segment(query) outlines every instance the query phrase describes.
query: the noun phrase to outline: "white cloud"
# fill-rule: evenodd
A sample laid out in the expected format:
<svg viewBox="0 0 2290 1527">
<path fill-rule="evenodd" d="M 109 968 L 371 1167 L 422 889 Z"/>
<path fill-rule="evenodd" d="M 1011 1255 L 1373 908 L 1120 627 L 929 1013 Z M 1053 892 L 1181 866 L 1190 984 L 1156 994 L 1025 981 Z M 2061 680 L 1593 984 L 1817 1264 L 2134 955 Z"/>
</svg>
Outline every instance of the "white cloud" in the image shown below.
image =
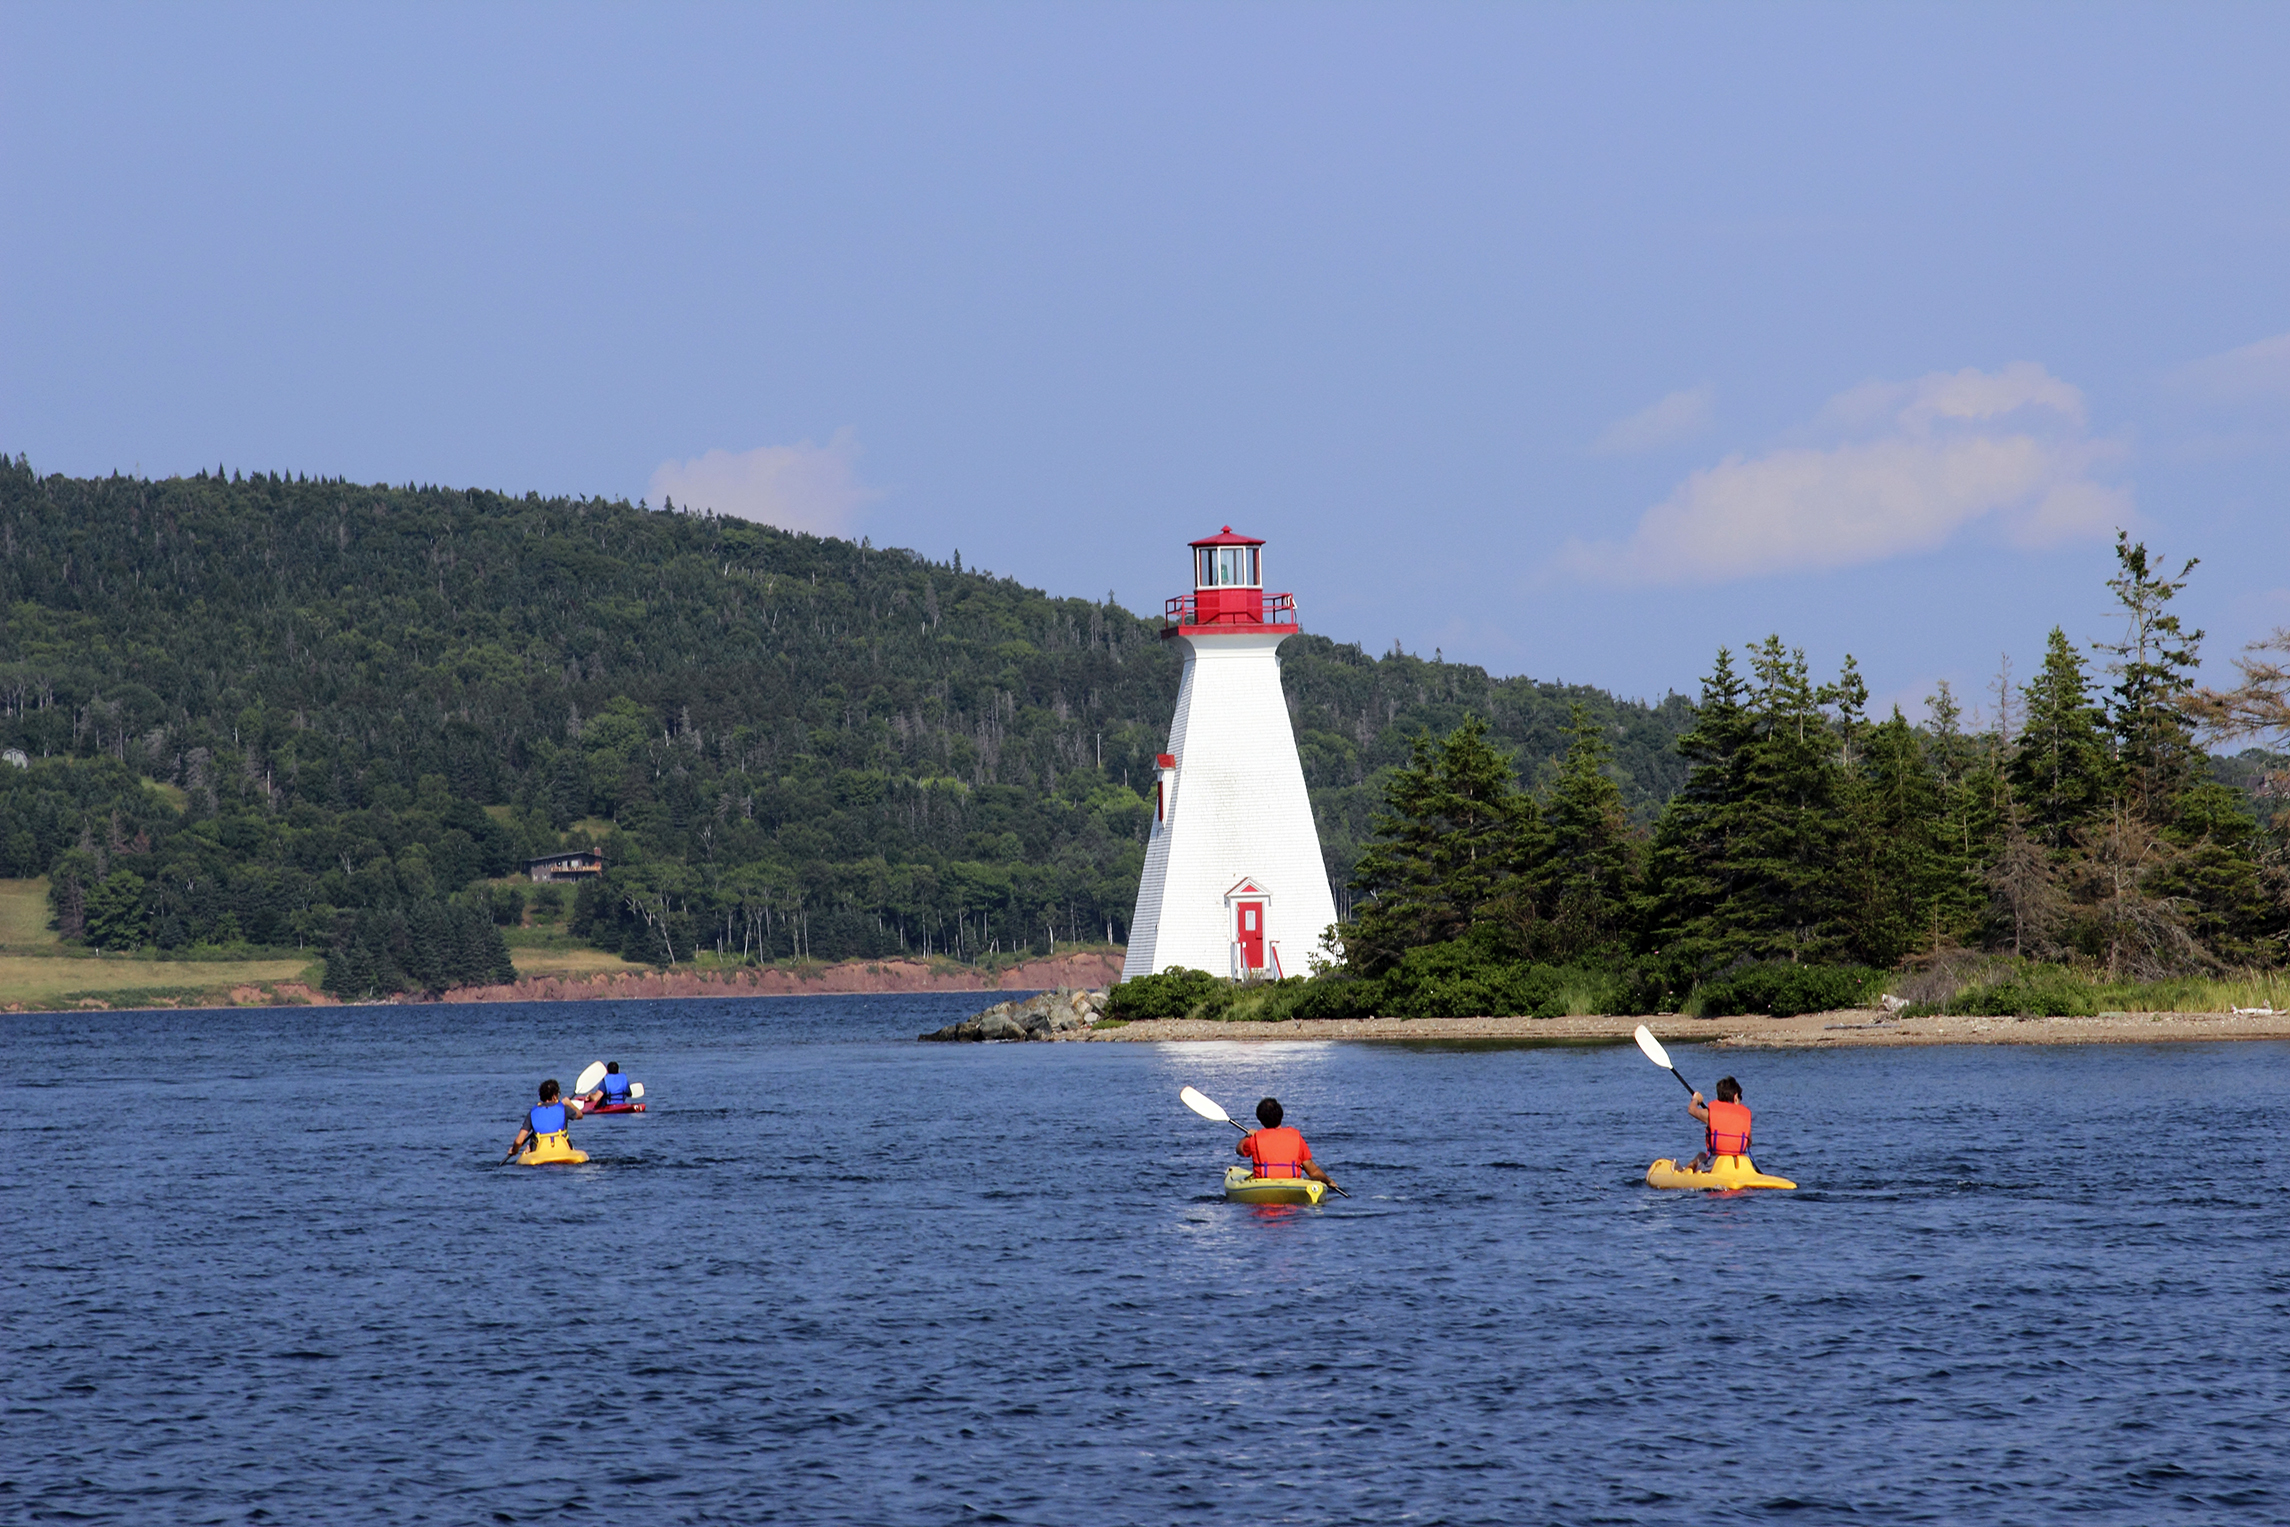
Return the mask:
<svg viewBox="0 0 2290 1527">
<path fill-rule="evenodd" d="M 2107 533 L 2134 518 L 2129 491 L 2094 479 L 2092 472 L 2120 454 L 2119 447 L 2088 435 L 2081 392 L 2030 362 L 1993 372 L 1936 373 L 1908 383 L 1865 383 L 1830 401 L 1811 432 L 1826 443 L 1781 447 L 1754 457 L 1738 454 L 1691 474 L 1666 500 L 1648 510 L 1627 542 L 1571 543 L 1561 558 L 1571 571 L 1622 583 L 1719 582 L 1793 570 L 1841 568 L 1937 548 L 1974 523 L 1992 521 L 2016 544 L 2033 547 Z"/>
<path fill-rule="evenodd" d="M 1713 417 L 1714 388 L 1705 385 L 1692 389 L 1673 392 L 1642 411 L 1609 425 L 1592 444 L 1591 451 L 1599 455 L 1632 454 L 1652 450 L 1698 436 L 1709 428 Z"/>
<path fill-rule="evenodd" d="M 822 446 L 808 442 L 733 452 L 716 449 L 689 460 L 663 462 L 652 475 L 649 494 L 656 501 L 674 500 L 681 507 L 716 511 L 789 529 L 824 535 L 846 534 L 860 508 L 882 495 L 860 481 L 856 471 L 859 448 L 854 430 L 844 426 Z"/>
<path fill-rule="evenodd" d="M 2290 332 L 2196 361 L 2180 369 L 2175 378 L 2181 385 L 2218 399 L 2236 401 L 2257 398 L 2290 398 Z"/>
</svg>

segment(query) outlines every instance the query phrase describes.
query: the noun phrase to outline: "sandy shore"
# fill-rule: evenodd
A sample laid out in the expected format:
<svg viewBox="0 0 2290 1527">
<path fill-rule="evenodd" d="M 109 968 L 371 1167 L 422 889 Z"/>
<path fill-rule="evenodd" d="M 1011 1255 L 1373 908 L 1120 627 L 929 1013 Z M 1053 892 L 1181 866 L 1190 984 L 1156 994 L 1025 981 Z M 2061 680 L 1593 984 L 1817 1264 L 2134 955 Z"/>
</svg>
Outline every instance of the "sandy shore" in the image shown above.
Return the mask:
<svg viewBox="0 0 2290 1527">
<path fill-rule="evenodd" d="M 1880 1010 L 1850 1010 L 1781 1018 L 1756 1016 L 1698 1019 L 1669 1015 L 1607 1017 L 1320 1020 L 1265 1023 L 1153 1020 L 1060 1037 L 1063 1042 L 1124 1042 L 1334 1040 L 1449 1043 L 1518 1041 L 1585 1044 L 1626 1042 L 1641 1022 L 1665 1042 L 1703 1042 L 1723 1048 L 1801 1048 L 1984 1044 L 2065 1044 L 2290 1039 L 2290 1013 L 2240 1016 L 2220 1013 L 2117 1013 L 2088 1018 L 1888 1017 Z"/>
</svg>

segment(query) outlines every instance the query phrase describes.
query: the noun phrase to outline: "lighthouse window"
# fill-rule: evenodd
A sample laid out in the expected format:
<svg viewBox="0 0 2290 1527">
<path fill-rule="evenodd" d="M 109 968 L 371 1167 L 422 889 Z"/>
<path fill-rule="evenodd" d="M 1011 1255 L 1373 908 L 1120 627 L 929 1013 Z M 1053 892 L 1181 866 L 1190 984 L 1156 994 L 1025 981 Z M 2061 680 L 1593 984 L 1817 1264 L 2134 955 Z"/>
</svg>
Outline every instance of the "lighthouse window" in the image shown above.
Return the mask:
<svg viewBox="0 0 2290 1527">
<path fill-rule="evenodd" d="M 1259 547 L 1200 547 L 1198 554 L 1197 585 L 1201 587 L 1257 586 L 1260 582 Z"/>
</svg>

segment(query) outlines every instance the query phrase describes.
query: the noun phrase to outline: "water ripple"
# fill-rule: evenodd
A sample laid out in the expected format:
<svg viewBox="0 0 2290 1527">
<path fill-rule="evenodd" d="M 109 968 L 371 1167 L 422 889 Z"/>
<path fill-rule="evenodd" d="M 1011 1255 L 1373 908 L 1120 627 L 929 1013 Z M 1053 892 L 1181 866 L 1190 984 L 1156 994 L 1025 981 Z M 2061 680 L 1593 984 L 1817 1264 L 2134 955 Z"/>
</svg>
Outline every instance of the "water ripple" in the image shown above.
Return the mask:
<svg viewBox="0 0 2290 1527">
<path fill-rule="evenodd" d="M 2280 1138 L 2290 1047 L 1769 1053 L 1727 1058 L 1759 1109 L 1760 1158 L 1809 1185 L 1797 1195 L 1714 1197 L 1645 1190 L 1644 1161 L 1695 1147 L 1675 1091 L 1625 1049 L 915 1045 L 973 1003 L 960 997 L 6 1017 L 6 1043 L 21 1075 L 0 1156 L 0 1303 L 16 1358 L 1 1411 L 0 1518 L 47 1521 L 541 1521 L 612 1513 L 663 1522 L 1164 1523 L 2205 1522 L 2290 1515 L 2290 1472 L 2273 1444 L 2290 1412 L 2290 1273 L 2280 1183 L 2250 1169 Z M 1355 1197 L 1316 1211 L 1228 1206 L 1214 1190 L 1232 1139 L 1174 1106 L 1186 1079 L 1240 1102 L 1275 1091 Z M 609 1051 L 648 1083 L 654 1112 L 578 1126 L 588 1166 L 534 1171 L 494 1166 L 531 1084 Z"/>
</svg>

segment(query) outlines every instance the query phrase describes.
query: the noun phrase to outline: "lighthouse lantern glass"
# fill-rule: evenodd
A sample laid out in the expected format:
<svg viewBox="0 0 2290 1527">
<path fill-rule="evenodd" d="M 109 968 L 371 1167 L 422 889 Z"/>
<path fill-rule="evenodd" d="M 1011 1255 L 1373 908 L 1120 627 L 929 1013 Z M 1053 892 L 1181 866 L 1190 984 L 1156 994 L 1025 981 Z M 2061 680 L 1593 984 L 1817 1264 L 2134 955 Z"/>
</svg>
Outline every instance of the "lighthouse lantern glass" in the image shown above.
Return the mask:
<svg viewBox="0 0 2290 1527">
<path fill-rule="evenodd" d="M 1247 546 L 1199 547 L 1196 586 L 1202 588 L 1261 586 L 1259 548 Z"/>
</svg>

